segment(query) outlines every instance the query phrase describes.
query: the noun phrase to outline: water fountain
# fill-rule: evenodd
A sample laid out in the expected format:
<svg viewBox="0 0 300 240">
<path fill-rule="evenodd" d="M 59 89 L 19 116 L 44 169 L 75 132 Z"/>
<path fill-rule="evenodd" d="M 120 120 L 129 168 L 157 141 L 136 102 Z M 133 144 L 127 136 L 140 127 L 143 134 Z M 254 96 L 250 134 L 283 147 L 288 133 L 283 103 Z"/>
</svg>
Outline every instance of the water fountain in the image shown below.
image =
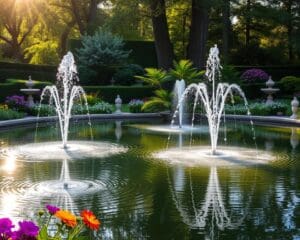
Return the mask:
<svg viewBox="0 0 300 240">
<path fill-rule="evenodd" d="M 157 153 L 156 156 L 167 160 L 167 161 L 194 163 L 199 163 L 198 159 L 202 159 L 200 164 L 209 164 L 212 159 L 218 159 L 219 163 L 217 164 L 225 164 L 229 163 L 238 165 L 241 164 L 241 159 L 243 164 L 261 163 L 273 159 L 270 155 L 256 149 L 227 147 L 218 148 L 218 141 L 220 129 L 220 124 L 222 120 L 225 122 L 225 106 L 227 98 L 230 97 L 233 104 L 234 104 L 234 94 L 238 94 L 243 99 L 245 107 L 247 108 L 247 113 L 251 118 L 251 114 L 248 106 L 248 102 L 242 89 L 236 84 L 221 83 L 216 84 L 221 77 L 221 71 L 222 67 L 220 63 L 219 50 L 216 45 L 210 49 L 205 75 L 211 85 L 207 85 L 204 83 L 193 84 L 188 85 L 181 96 L 171 122 L 171 126 L 175 125 L 175 120 L 180 111 L 179 110 L 185 101 L 184 99 L 189 95 L 189 97 L 193 96 L 194 98 L 191 128 L 193 128 L 196 114 L 196 108 L 199 103 L 203 103 L 203 108 L 208 124 L 210 140 L 210 149 L 205 146 L 198 147 L 194 150 L 191 146 L 187 149 L 182 148 L 182 152 L 178 148 L 170 149 Z M 253 134 L 253 139 L 255 139 L 255 134 L 252 119 L 250 123 Z M 224 141 L 227 142 L 226 131 L 225 129 L 225 134 Z M 258 154 L 259 151 L 259 156 L 254 159 Z"/>
<path fill-rule="evenodd" d="M 34 83 L 30 75 L 28 81 L 24 84 L 28 87 L 24 89 L 20 89 L 20 91 L 27 95 L 28 95 L 27 100 L 27 106 L 29 107 L 33 107 L 35 105 L 33 95 L 39 94 L 40 93 L 40 89 L 34 88 L 33 89 Z"/>
<path fill-rule="evenodd" d="M 261 92 L 262 90 L 266 95 L 267 93 L 267 97 L 266 104 L 268 105 L 272 105 L 274 103 L 273 98 L 273 94 L 274 94 L 279 91 L 279 88 L 273 88 L 273 87 L 275 83 L 272 79 L 270 75 L 269 78 L 267 82 L 266 83 L 267 88 L 261 88 Z"/>
<path fill-rule="evenodd" d="M 46 100 L 48 100 L 49 106 L 54 107 L 57 114 L 61 138 L 61 142 L 50 142 L 32 143 L 16 146 L 14 150 L 22 159 L 26 159 L 28 161 L 41 161 L 54 160 L 69 159 L 73 160 L 78 159 L 100 157 L 106 157 L 110 155 L 124 152 L 127 149 L 114 143 L 90 141 L 69 141 L 68 138 L 70 122 L 72 115 L 72 109 L 75 102 L 79 103 L 86 109 L 88 122 L 88 126 L 92 137 L 91 123 L 88 111 L 88 105 L 86 96 L 83 88 L 78 85 L 79 81 L 77 74 L 77 69 L 73 54 L 69 51 L 63 58 L 58 68 L 57 79 L 56 85 L 46 86 L 43 90 L 41 96 L 40 105 Z"/>
<path fill-rule="evenodd" d="M 212 84 L 212 91 L 210 95 L 208 91 L 208 86 L 204 83 L 195 84 L 191 84 L 186 88 L 181 97 L 177 109 L 179 109 L 184 102 L 184 98 L 189 94 L 194 93 L 195 98 L 193 108 L 193 113 L 192 122 L 195 118 L 195 110 L 199 100 L 204 104 L 204 108 L 205 112 L 208 122 L 211 141 L 211 152 L 213 155 L 217 153 L 217 145 L 220 126 L 221 118 L 224 113 L 225 102 L 228 96 L 231 96 L 233 101 L 233 94 L 235 90 L 241 97 L 244 101 L 246 107 L 248 107 L 248 103 L 244 93 L 241 89 L 237 84 L 219 83 L 216 87 L 216 81 L 221 78 L 221 74 L 220 70 L 221 68 L 219 56 L 219 51 L 216 45 L 212 48 L 211 48 L 207 62 L 206 71 L 205 75 Z M 173 118 L 174 119 L 177 114 L 175 111 Z M 248 110 L 248 115 L 250 115 L 249 108 Z M 175 124 L 173 119 L 172 124 Z"/>
<path fill-rule="evenodd" d="M 77 68 L 75 64 L 74 55 L 69 51 L 63 58 L 62 62 L 59 66 L 57 76 L 57 84 L 52 86 L 48 86 L 43 89 L 41 96 L 41 102 L 43 101 L 45 96 L 49 95 L 50 99 L 49 102 L 50 104 L 54 103 L 57 115 L 58 116 L 61 135 L 63 147 L 66 148 L 67 146 L 69 126 L 71 115 L 72 108 L 75 100 L 83 98 L 88 113 L 88 106 L 86 96 L 84 91 L 82 87 L 76 85 L 79 81 L 77 74 Z M 89 120 L 89 125 L 91 124 Z"/>
<path fill-rule="evenodd" d="M 176 105 L 177 106 L 182 95 L 183 95 L 186 85 L 184 80 L 182 79 L 180 80 L 176 80 L 174 89 L 173 94 L 174 92 L 174 100 L 173 100 Z M 179 128 L 182 128 L 183 124 L 184 111 L 185 107 L 185 99 L 183 99 L 181 104 L 180 105 L 178 109 L 178 124 Z"/>
<path fill-rule="evenodd" d="M 72 52 L 67 52 L 58 68 L 57 79 L 56 85 L 50 86 L 46 86 L 43 90 L 41 96 L 41 104 L 47 98 L 49 105 L 54 107 L 57 114 L 59 130 L 61 135 L 61 141 L 53 142 L 46 142 L 30 143 L 22 145 L 13 146 L 6 148 L 7 152 L 13 152 L 18 160 L 27 162 L 56 161 L 62 161 L 61 175 L 59 180 L 50 180 L 37 183 L 28 190 L 31 195 L 40 196 L 55 196 L 60 195 L 62 199 L 68 199 L 72 197 L 96 192 L 100 189 L 104 189 L 104 184 L 101 182 L 86 180 L 77 180 L 71 178 L 69 168 L 69 160 L 79 160 L 91 158 L 104 158 L 112 155 L 126 152 L 127 148 L 118 145 L 113 143 L 92 141 L 69 141 L 68 138 L 70 122 L 72 115 L 72 108 L 77 100 L 87 110 L 88 127 L 91 129 L 90 117 L 88 113 L 88 105 L 86 96 L 83 88 L 78 85 L 79 80 L 77 76 L 77 70 Z"/>
</svg>

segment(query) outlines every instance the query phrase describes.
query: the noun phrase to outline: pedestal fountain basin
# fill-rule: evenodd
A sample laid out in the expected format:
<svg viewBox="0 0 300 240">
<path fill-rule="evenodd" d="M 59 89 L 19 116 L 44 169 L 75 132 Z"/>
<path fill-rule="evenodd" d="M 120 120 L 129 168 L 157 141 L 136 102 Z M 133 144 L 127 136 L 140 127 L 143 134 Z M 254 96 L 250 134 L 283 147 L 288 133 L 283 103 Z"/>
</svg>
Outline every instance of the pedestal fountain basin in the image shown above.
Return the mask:
<svg viewBox="0 0 300 240">
<path fill-rule="evenodd" d="M 260 150 L 248 148 L 238 147 L 232 147 L 220 146 L 213 155 L 211 151 L 211 146 L 198 146 L 195 147 L 170 148 L 166 150 L 160 151 L 155 153 L 153 157 L 163 160 L 169 164 L 182 165 L 190 167 L 199 166 L 234 166 L 238 167 L 268 164 L 276 160 L 276 156 L 271 153 L 267 151 Z"/>
<path fill-rule="evenodd" d="M 24 93 L 24 94 L 28 96 L 27 99 L 27 104 L 29 107 L 33 107 L 35 103 L 34 102 L 33 95 L 36 95 L 40 93 L 40 89 L 28 88 L 26 89 L 20 89 L 20 91 Z"/>
<path fill-rule="evenodd" d="M 261 92 L 262 90 L 266 95 L 267 93 L 267 99 L 266 104 L 270 104 L 274 103 L 273 98 L 273 96 L 271 96 L 280 90 L 281 89 L 275 88 L 261 88 Z"/>
<path fill-rule="evenodd" d="M 106 142 L 84 141 L 69 141 L 67 147 L 62 146 L 61 142 L 52 142 L 32 143 L 23 145 L 11 146 L 3 152 L 13 152 L 15 155 L 18 161 L 47 161 L 49 160 L 60 161 L 63 159 L 74 160 L 78 159 L 95 158 L 104 158 L 116 154 L 125 153 L 127 150 L 127 148 L 113 143 Z"/>
</svg>

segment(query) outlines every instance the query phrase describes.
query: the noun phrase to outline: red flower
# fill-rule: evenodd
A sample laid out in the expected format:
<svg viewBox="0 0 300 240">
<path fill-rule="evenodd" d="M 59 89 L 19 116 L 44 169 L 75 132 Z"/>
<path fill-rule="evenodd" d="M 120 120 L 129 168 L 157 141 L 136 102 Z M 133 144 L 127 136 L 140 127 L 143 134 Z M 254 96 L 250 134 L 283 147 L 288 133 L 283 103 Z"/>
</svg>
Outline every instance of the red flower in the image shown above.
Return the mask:
<svg viewBox="0 0 300 240">
<path fill-rule="evenodd" d="M 98 230 L 100 226 L 100 222 L 93 213 L 94 212 L 92 212 L 88 210 L 84 210 L 81 212 L 81 216 L 83 219 L 84 224 L 89 228 L 93 230 Z"/>
</svg>

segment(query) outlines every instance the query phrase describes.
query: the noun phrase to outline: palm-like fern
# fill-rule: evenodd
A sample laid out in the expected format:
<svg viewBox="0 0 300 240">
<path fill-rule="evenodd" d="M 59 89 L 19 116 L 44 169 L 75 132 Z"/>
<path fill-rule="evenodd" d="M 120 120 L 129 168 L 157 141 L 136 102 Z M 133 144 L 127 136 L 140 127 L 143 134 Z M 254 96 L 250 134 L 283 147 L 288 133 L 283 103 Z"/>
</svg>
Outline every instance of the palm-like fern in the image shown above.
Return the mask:
<svg viewBox="0 0 300 240">
<path fill-rule="evenodd" d="M 162 88 L 162 83 L 166 81 L 168 77 L 166 71 L 165 71 L 161 69 L 151 68 L 147 68 L 145 69 L 146 73 L 144 76 L 136 76 L 136 78 L 141 80 L 149 84 L 154 87 L 158 88 Z"/>
<path fill-rule="evenodd" d="M 169 73 L 170 76 L 176 80 L 179 80 L 184 79 L 186 82 L 191 83 L 195 81 L 199 81 L 199 79 L 203 76 L 204 72 L 199 71 L 195 68 L 193 66 L 191 61 L 187 60 L 181 60 L 178 62 L 174 61 L 174 69 L 171 69 Z"/>
<path fill-rule="evenodd" d="M 147 112 L 151 112 L 168 110 L 171 108 L 172 94 L 165 90 L 161 89 L 154 91 L 155 95 L 155 96 L 150 98 L 147 102 L 146 101 L 142 107 L 142 111 Z"/>
</svg>

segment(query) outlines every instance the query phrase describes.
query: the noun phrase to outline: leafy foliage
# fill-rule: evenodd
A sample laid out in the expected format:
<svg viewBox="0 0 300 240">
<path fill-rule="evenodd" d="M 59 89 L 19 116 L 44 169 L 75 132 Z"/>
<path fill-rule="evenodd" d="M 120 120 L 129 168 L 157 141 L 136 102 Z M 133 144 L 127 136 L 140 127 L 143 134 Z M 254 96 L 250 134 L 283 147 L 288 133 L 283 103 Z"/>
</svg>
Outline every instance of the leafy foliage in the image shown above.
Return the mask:
<svg viewBox="0 0 300 240">
<path fill-rule="evenodd" d="M 57 42 L 53 41 L 46 41 L 44 42 L 40 42 L 29 47 L 25 49 L 25 57 L 26 59 L 30 59 L 30 63 L 33 64 L 45 64 L 56 65 L 59 61 L 59 57 L 57 51 L 58 46 Z"/>
<path fill-rule="evenodd" d="M 128 57 L 130 53 L 130 51 L 123 50 L 124 44 L 122 38 L 114 35 L 110 32 L 106 30 L 100 28 L 91 36 L 87 35 L 83 36 L 82 41 L 83 47 L 77 50 L 79 69 L 79 75 L 81 79 L 84 83 L 94 82 L 102 80 L 102 83 L 106 83 L 110 81 L 114 71 L 114 68 L 124 63 Z"/>
<path fill-rule="evenodd" d="M 168 74 L 171 77 L 175 80 L 179 80 L 183 79 L 189 83 L 195 82 L 202 78 L 204 74 L 203 72 L 199 71 L 195 68 L 193 66 L 192 62 L 188 60 L 181 60 L 178 62 L 174 61 L 174 68 L 169 71 Z"/>
<path fill-rule="evenodd" d="M 115 73 L 113 77 L 116 84 L 123 85 L 130 85 L 134 83 L 135 81 L 135 76 L 144 74 L 144 69 L 140 66 L 136 64 L 129 64 L 122 67 Z"/>
<path fill-rule="evenodd" d="M 141 80 L 145 82 L 154 87 L 161 88 L 162 88 L 162 83 L 166 82 L 168 79 L 168 77 L 167 72 L 161 69 L 153 68 L 146 68 L 145 70 L 146 72 L 144 76 L 136 76 L 136 78 Z"/>
<path fill-rule="evenodd" d="M 147 112 L 156 112 L 161 111 L 170 110 L 171 106 L 172 98 L 172 94 L 165 90 L 161 89 L 154 91 L 155 95 L 155 96 L 150 98 L 148 101 L 146 101 L 142 107 L 142 111 Z"/>
<path fill-rule="evenodd" d="M 129 111 L 133 113 L 138 113 L 142 112 L 142 107 L 144 103 L 144 101 L 137 99 L 133 99 L 129 102 L 128 107 L 129 105 Z"/>
<path fill-rule="evenodd" d="M 24 112 L 14 111 L 16 110 L 8 109 L 0 108 L 0 120 L 6 120 L 22 118 L 26 115 Z"/>
<path fill-rule="evenodd" d="M 94 67 L 101 67 L 111 65 L 118 65 L 123 63 L 129 57 L 130 51 L 123 50 L 124 43 L 122 38 L 117 36 L 106 30 L 99 28 L 95 33 L 95 34 L 91 36 L 87 35 L 83 36 L 82 43 L 83 47 L 78 50 L 78 63 L 81 65 L 93 68 Z"/>
<path fill-rule="evenodd" d="M 249 108 L 252 115 L 267 116 L 273 115 L 273 116 L 278 114 L 279 113 L 286 115 L 289 113 L 290 106 L 290 102 L 274 102 L 274 103 L 270 105 L 266 105 L 264 102 L 260 103 L 259 102 L 256 102 L 249 104 Z M 225 110 L 226 114 L 234 114 L 243 115 L 247 114 L 247 108 L 243 105 L 245 104 L 237 104 L 235 105 L 227 105 L 225 106 Z"/>
<path fill-rule="evenodd" d="M 300 90 L 300 78 L 298 78 L 294 76 L 285 76 L 287 77 L 283 77 L 280 81 L 280 85 L 281 84 L 284 90 L 285 91 L 289 93 L 299 92 Z"/>
</svg>

